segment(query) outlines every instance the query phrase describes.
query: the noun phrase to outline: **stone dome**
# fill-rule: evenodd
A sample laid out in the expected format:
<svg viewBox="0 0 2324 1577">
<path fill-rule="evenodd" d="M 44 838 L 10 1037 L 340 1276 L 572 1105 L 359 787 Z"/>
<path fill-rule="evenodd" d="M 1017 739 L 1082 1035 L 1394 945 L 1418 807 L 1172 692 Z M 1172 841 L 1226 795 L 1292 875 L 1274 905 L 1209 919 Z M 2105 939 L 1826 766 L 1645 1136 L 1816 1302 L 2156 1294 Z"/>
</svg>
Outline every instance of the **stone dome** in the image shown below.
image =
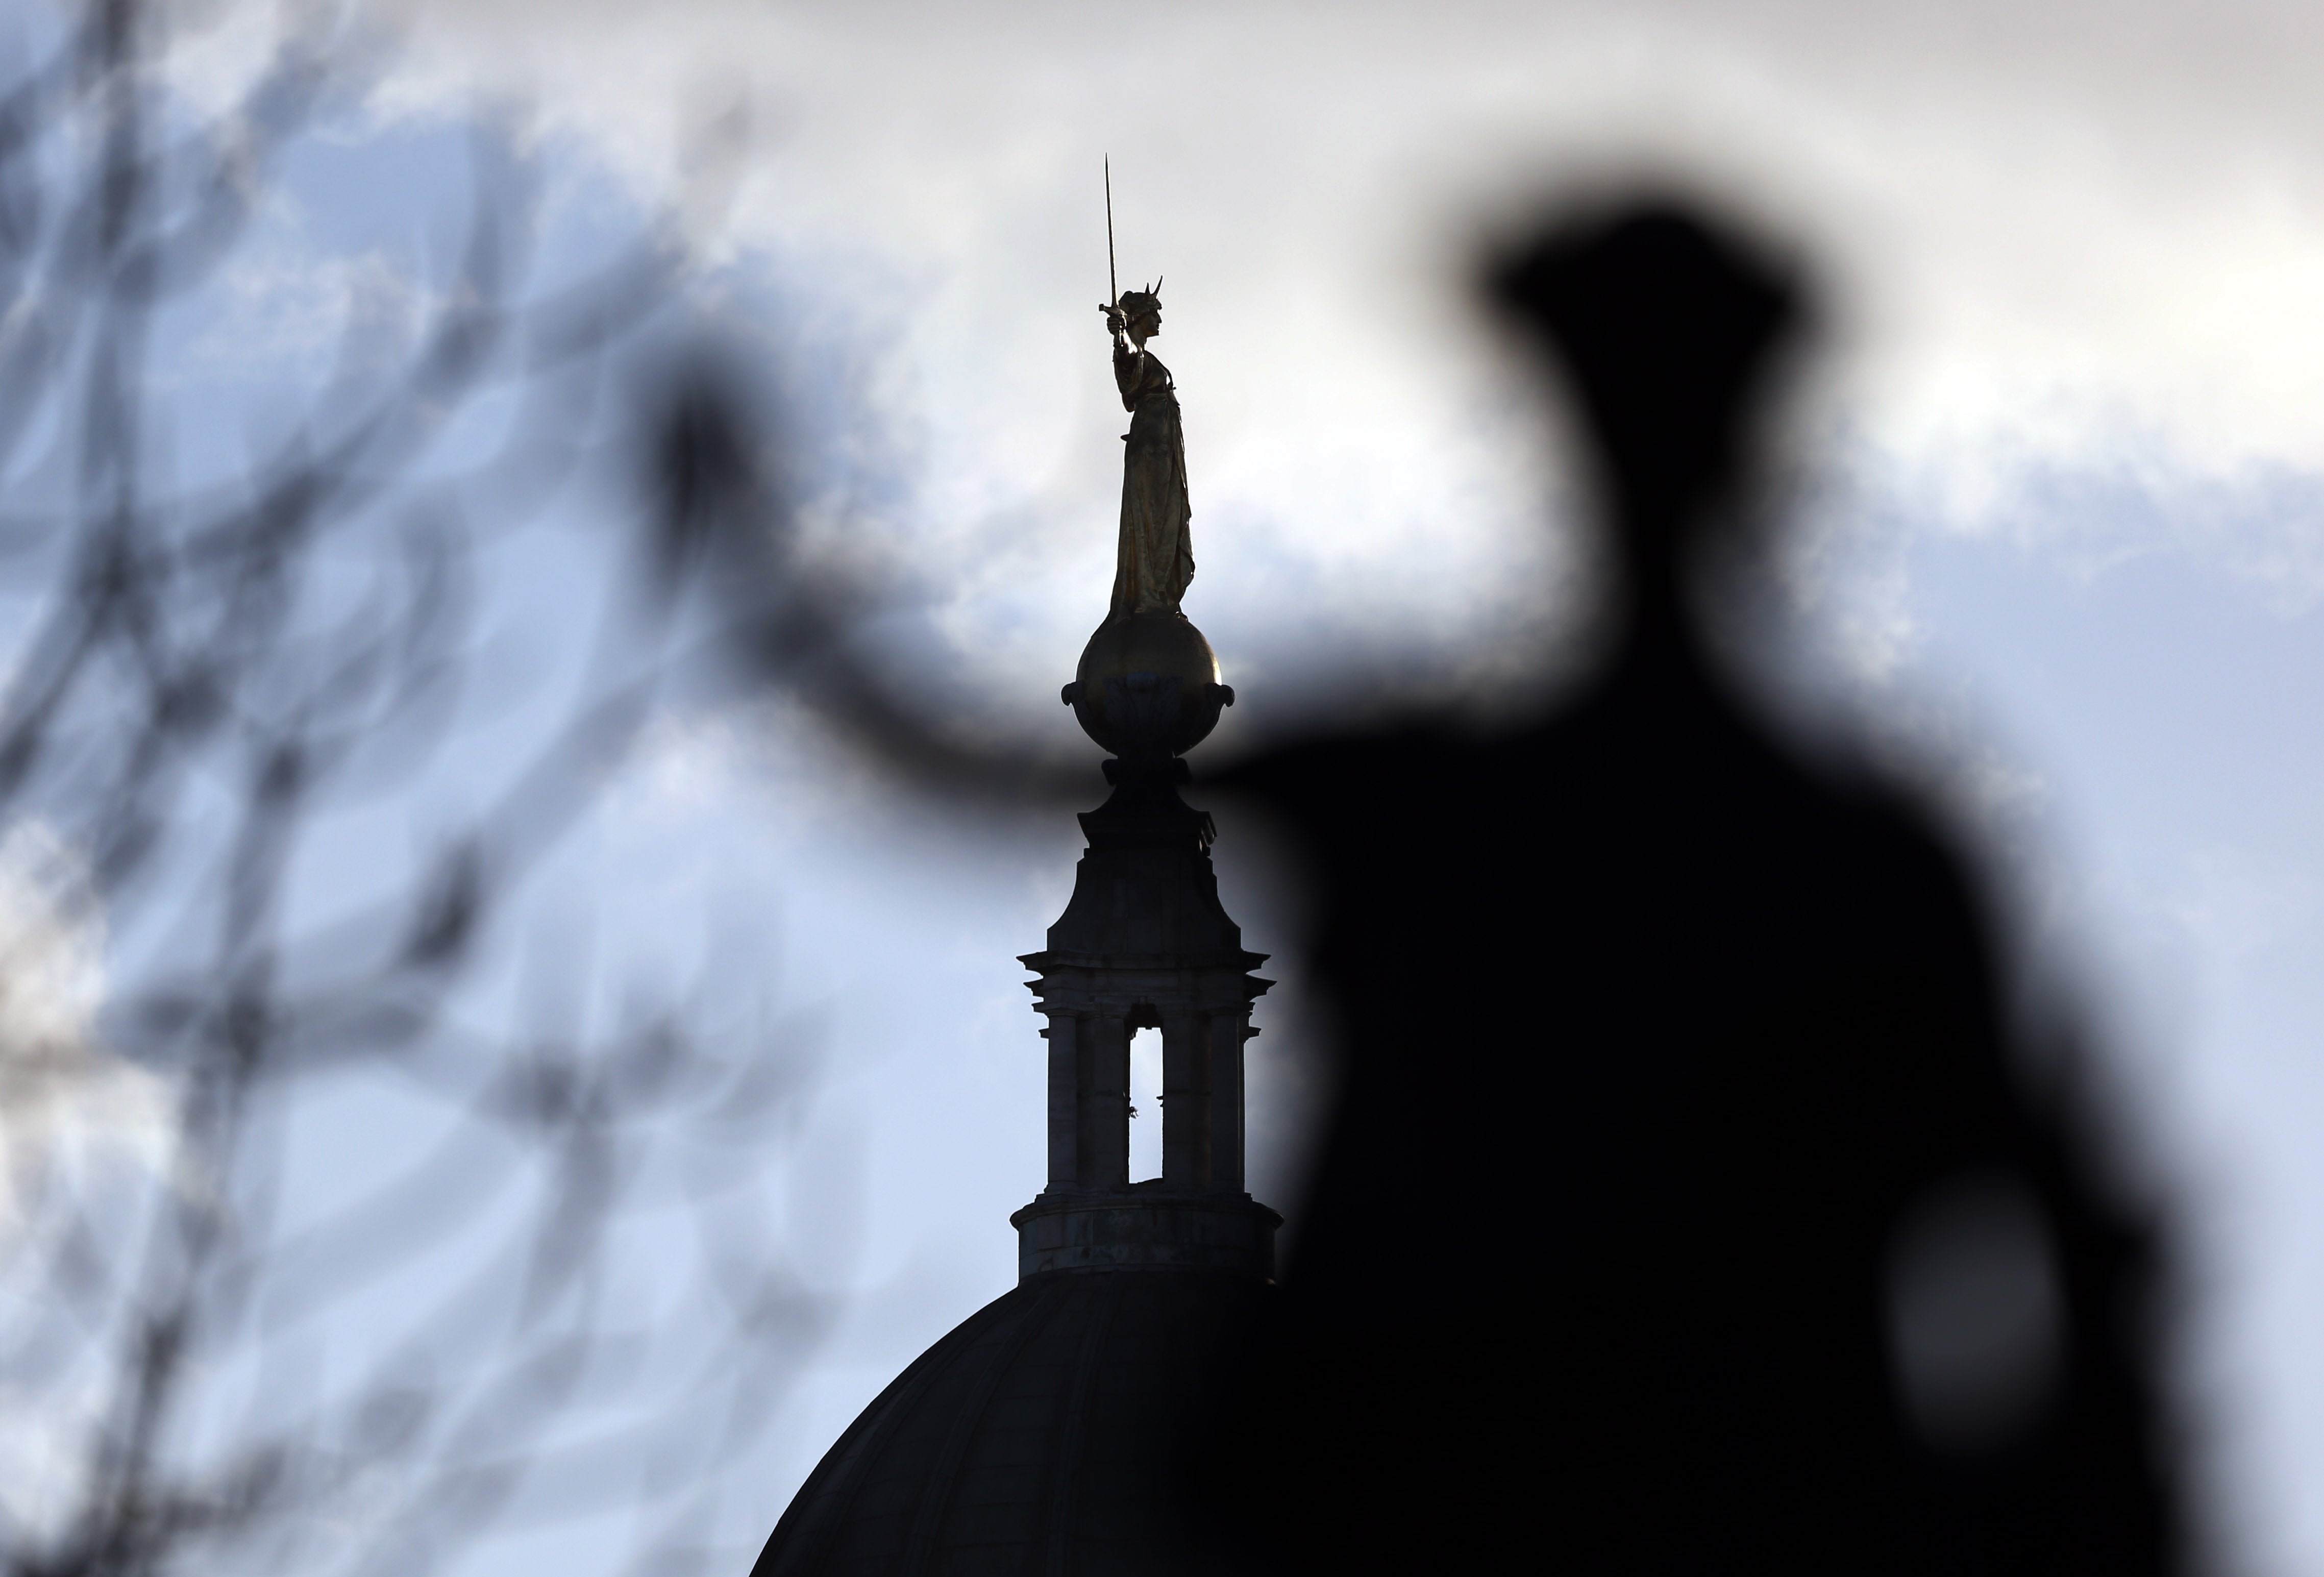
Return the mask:
<svg viewBox="0 0 2324 1577">
<path fill-rule="evenodd" d="M 1208 1499 L 1186 1492 L 1186 1463 L 1206 1460 L 1228 1425 L 1234 1354 L 1272 1309 L 1277 1289 L 1263 1280 L 1212 1271 L 1120 1269 L 1035 1276 L 979 1311 L 929 1349 L 863 1412 L 821 1461 L 766 1544 L 752 1577 L 1066 1577 L 1249 1571 L 1249 1553 L 1199 1512 Z"/>
</svg>

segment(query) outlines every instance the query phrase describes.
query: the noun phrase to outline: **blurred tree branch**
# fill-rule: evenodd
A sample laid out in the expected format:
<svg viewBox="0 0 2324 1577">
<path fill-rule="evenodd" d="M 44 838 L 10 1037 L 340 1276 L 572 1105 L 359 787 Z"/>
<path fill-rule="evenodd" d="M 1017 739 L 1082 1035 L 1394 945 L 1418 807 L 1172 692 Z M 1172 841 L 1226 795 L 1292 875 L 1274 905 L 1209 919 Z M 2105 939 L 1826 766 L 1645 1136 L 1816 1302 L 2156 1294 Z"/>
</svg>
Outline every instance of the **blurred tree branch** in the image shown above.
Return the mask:
<svg viewBox="0 0 2324 1577">
<path fill-rule="evenodd" d="M 101 1043 L 69 1055 L 26 1043 L 0 1046 L 15 1220 L 0 1225 L 0 1360 L 16 1455 L 38 1470 L 0 1496 L 0 1563 L 16 1574 L 438 1571 L 493 1532 L 631 1497 L 648 1526 L 638 1557 L 684 1563 L 720 1474 L 812 1343 L 826 1311 L 783 1269 L 751 1204 L 766 1133 L 799 1089 L 809 1048 L 721 1000 L 723 981 L 617 1024 L 498 1045 L 450 1010 L 521 880 L 577 816 L 654 711 L 670 631 L 606 631 L 587 690 L 507 791 L 380 896 L 327 923 L 307 918 L 291 877 L 318 824 L 435 750 L 475 655 L 472 490 L 547 498 L 575 467 L 574 415 L 601 404 L 678 281 L 681 249 L 655 234 L 583 282 L 526 300 L 535 206 L 521 175 L 481 133 L 466 247 L 411 347 L 384 374 L 350 355 L 286 437 L 226 484 L 180 484 L 169 463 L 157 315 L 217 286 L 281 155 L 335 88 L 344 17 L 309 13 L 230 109 L 198 115 L 171 87 L 165 13 L 142 0 L 95 0 L 0 95 L 0 563 L 31 609 L 0 703 L 0 825 L 47 828 L 60 854 L 42 901 L 161 941 L 106 990 Z M 284 1210 L 286 1098 L 301 1079 L 358 1064 L 399 1068 L 446 1114 L 435 1146 L 396 1181 L 313 1221 Z M 112 1077 L 152 1121 L 151 1165 L 127 1187 L 59 1165 L 33 1128 L 54 1119 L 55 1080 L 35 1065 Z M 688 1223 L 694 1320 L 677 1354 L 620 1284 L 639 1224 Z M 448 475 L 438 450 L 466 410 L 512 389 L 518 412 L 496 453 Z M 377 1298 L 376 1344 L 349 1375 L 315 1333 L 335 1312 Z M 414 1293 L 379 1291 L 481 1230 L 495 1240 Z M 40 963 L 27 944 L 0 954 L 0 982 Z"/>
</svg>

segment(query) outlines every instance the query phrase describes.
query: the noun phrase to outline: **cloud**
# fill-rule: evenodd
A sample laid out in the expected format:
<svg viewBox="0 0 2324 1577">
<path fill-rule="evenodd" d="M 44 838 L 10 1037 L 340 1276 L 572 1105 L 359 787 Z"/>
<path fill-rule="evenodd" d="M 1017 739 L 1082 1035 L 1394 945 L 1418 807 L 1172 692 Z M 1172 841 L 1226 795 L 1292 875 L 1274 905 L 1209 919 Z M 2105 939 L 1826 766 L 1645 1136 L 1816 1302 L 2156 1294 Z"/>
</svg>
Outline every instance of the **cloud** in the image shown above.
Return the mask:
<svg viewBox="0 0 2324 1577">
<path fill-rule="evenodd" d="M 385 371 L 402 364 L 436 301 L 402 262 L 376 247 L 344 255 L 302 242 L 288 224 L 260 246 L 235 254 L 219 279 L 221 299 L 191 347 L 194 357 L 220 370 L 279 378 L 292 373 L 318 382 L 326 374 Z"/>
<path fill-rule="evenodd" d="M 22 819 L 0 837 L 0 1300 L 11 1307 L 10 1337 L 26 1351 L 46 1351 L 44 1363 L 18 1370 L 0 1397 L 0 1508 L 15 1526 L 54 1533 L 84 1496 L 85 1439 L 114 1401 L 113 1376 L 91 1359 L 122 1334 L 109 1316 L 70 1296 L 75 1285 L 121 1272 L 126 1259 L 98 1267 L 142 1240 L 137 1199 L 125 1210 L 105 1209 L 111 1187 L 166 1176 L 171 1159 L 173 1102 L 166 1082 L 105 1050 L 96 1030 L 105 992 L 106 927 L 81 859 L 43 823 Z"/>
<path fill-rule="evenodd" d="M 104 992 L 105 926 L 78 858 L 42 823 L 19 822 L 0 841 L 0 1258 L 23 1245 L 42 1196 L 52 1188 L 80 1194 L 124 1167 L 157 1171 L 166 1160 L 171 1109 L 164 1082 L 102 1048 L 95 1026 Z"/>
<path fill-rule="evenodd" d="M 2292 5 L 1825 5 L 1789 3 L 1398 6 L 936 6 L 697 3 L 652 10 L 521 0 L 378 5 L 408 45 L 374 95 L 374 114 L 418 118 L 521 99 L 541 146 L 571 149 L 687 215 L 708 256 L 774 259 L 792 284 L 854 322 L 890 325 L 866 364 L 867 410 L 915 437 L 915 507 L 900 513 L 935 580 L 983 600 L 1004 569 L 1010 611 L 965 632 L 1071 653 L 1102 600 L 1120 454 L 1095 309 L 1105 262 L 1097 162 L 1111 153 L 1122 279 L 1164 274 L 1172 311 L 1160 348 L 1185 392 L 1198 561 L 1189 612 L 1213 628 L 1408 629 L 1443 647 L 1484 650 L 1572 614 L 1587 583 L 1554 504 L 1566 465 L 1528 383 L 1469 306 L 1463 282 L 1479 240 L 1538 198 L 1643 171 L 1677 172 L 1797 240 L 1831 290 L 1831 355 L 1800 429 L 1862 497 L 1909 487 L 1918 526 L 2017 517 L 2079 551 L 2064 515 L 2026 507 L 2046 476 L 2123 474 L 2170 504 L 2268 475 L 2324 473 L 2324 436 L 2312 422 L 2324 363 L 2324 113 L 2292 62 L 2324 45 L 2324 19 Z M 722 127 L 733 201 L 706 207 L 687 173 L 704 125 Z M 2305 549 L 2252 552 L 2230 533 L 2216 551 L 2266 562 L 2281 584 L 2324 582 Z M 1858 617 L 1870 661 L 1900 636 L 1892 609 Z"/>
</svg>

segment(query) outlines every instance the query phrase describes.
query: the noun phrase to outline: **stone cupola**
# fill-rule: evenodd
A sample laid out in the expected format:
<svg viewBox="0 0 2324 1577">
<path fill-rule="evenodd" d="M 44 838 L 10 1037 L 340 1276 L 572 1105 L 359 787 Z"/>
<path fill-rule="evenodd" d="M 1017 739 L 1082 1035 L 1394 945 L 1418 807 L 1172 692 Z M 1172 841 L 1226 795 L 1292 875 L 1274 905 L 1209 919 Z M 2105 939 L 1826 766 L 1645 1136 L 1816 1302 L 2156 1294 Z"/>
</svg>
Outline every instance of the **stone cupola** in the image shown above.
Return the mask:
<svg viewBox="0 0 2324 1577">
<path fill-rule="evenodd" d="M 1103 806 L 1079 817 L 1088 841 L 1066 910 L 1048 930 L 1046 950 L 1023 955 L 1048 1047 L 1046 1187 L 1010 1220 L 1019 1231 L 1019 1278 L 1068 1270 L 1172 1268 L 1223 1270 L 1271 1280 L 1277 1213 L 1250 1198 L 1244 1176 L 1244 1056 L 1252 1001 L 1273 983 L 1250 973 L 1266 956 L 1243 949 L 1240 928 L 1221 906 L 1210 855 L 1212 819 L 1178 798 L 1188 770 L 1176 755 L 1207 734 L 1233 692 L 1219 683 L 1208 642 L 1181 613 L 1111 620 L 1094 635 L 1065 698 L 1093 738 L 1120 753 L 1103 766 L 1113 792 Z M 1139 1030 L 1158 1031 L 1162 1043 L 1162 1176 L 1140 1181 L 1130 1178 L 1130 1041 Z"/>
<path fill-rule="evenodd" d="M 1028 1577 L 1193 1572 L 1225 1577 L 1272 1577 L 1271 1557 L 1191 1471 L 1244 1426 L 1244 1379 L 1282 1304 L 1273 1277 L 1277 1216 L 1245 1188 L 1244 1049 L 1253 1001 L 1270 986 L 1217 897 L 1211 817 L 1180 800 L 1184 754 L 1207 735 L 1231 700 L 1207 641 L 1176 605 L 1192 572 L 1176 399 L 1166 371 L 1133 401 L 1120 563 L 1114 608 L 1088 642 L 1064 697 L 1088 734 L 1107 751 L 1108 800 L 1079 818 L 1087 839 L 1070 901 L 1039 952 L 1023 955 L 1046 1038 L 1046 1184 L 1010 1220 L 1019 1231 L 1019 1282 L 930 1346 L 859 1415 L 798 1490 L 763 1548 L 753 1577 L 930 1577 L 959 1572 Z M 1161 1038 L 1161 1176 L 1131 1179 L 1131 1047 L 1140 1031 Z"/>
<path fill-rule="evenodd" d="M 1274 1239 L 1282 1219 L 1244 1191 L 1243 1055 L 1251 1002 L 1268 987 L 1215 893 L 1210 818 L 1180 801 L 1181 752 L 1205 735 L 1230 698 L 1202 635 L 1175 612 L 1109 620 L 1065 696 L 1092 735 L 1118 753 L 1103 765 L 1114 793 L 1081 821 L 1088 839 L 1071 899 L 1040 952 L 1025 955 L 1047 1042 L 1047 1186 L 1010 1219 L 1019 1232 L 1019 1282 L 930 1347 L 856 1418 L 800 1489 L 763 1549 L 753 1577 L 918 1577 L 966 1572 L 1038 1577 L 1163 1572 L 1270 1577 L 1262 1551 L 1186 1476 L 1242 1423 L 1239 1384 L 1255 1337 L 1275 1315 Z M 1130 1043 L 1137 1031 L 1159 1031 L 1163 1048 L 1163 1176 L 1134 1183 L 1130 1177 Z"/>
</svg>

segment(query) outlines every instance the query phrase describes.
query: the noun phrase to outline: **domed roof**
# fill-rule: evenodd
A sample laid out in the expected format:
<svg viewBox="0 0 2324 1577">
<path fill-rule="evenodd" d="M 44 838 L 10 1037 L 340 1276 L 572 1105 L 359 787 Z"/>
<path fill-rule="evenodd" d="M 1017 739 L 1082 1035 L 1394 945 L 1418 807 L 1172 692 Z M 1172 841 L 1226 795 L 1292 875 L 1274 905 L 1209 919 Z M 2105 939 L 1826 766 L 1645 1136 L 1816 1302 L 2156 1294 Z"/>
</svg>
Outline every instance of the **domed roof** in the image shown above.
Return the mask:
<svg viewBox="0 0 2324 1577">
<path fill-rule="evenodd" d="M 1055 1274 L 1033 1277 L 979 1311 L 929 1349 L 855 1420 L 802 1488 L 763 1549 L 752 1577 L 899 1577 L 915 1573 L 1046 1576 L 1236 1571 L 1244 1560 L 1199 1514 L 1204 1497 L 1187 1493 L 1184 1474 L 1205 1441 L 1214 1447 L 1236 1388 L 1221 1382 L 1233 1349 L 1270 1309 L 1277 1289 L 1263 1281 L 1222 1273 L 1142 1269 Z"/>
</svg>

